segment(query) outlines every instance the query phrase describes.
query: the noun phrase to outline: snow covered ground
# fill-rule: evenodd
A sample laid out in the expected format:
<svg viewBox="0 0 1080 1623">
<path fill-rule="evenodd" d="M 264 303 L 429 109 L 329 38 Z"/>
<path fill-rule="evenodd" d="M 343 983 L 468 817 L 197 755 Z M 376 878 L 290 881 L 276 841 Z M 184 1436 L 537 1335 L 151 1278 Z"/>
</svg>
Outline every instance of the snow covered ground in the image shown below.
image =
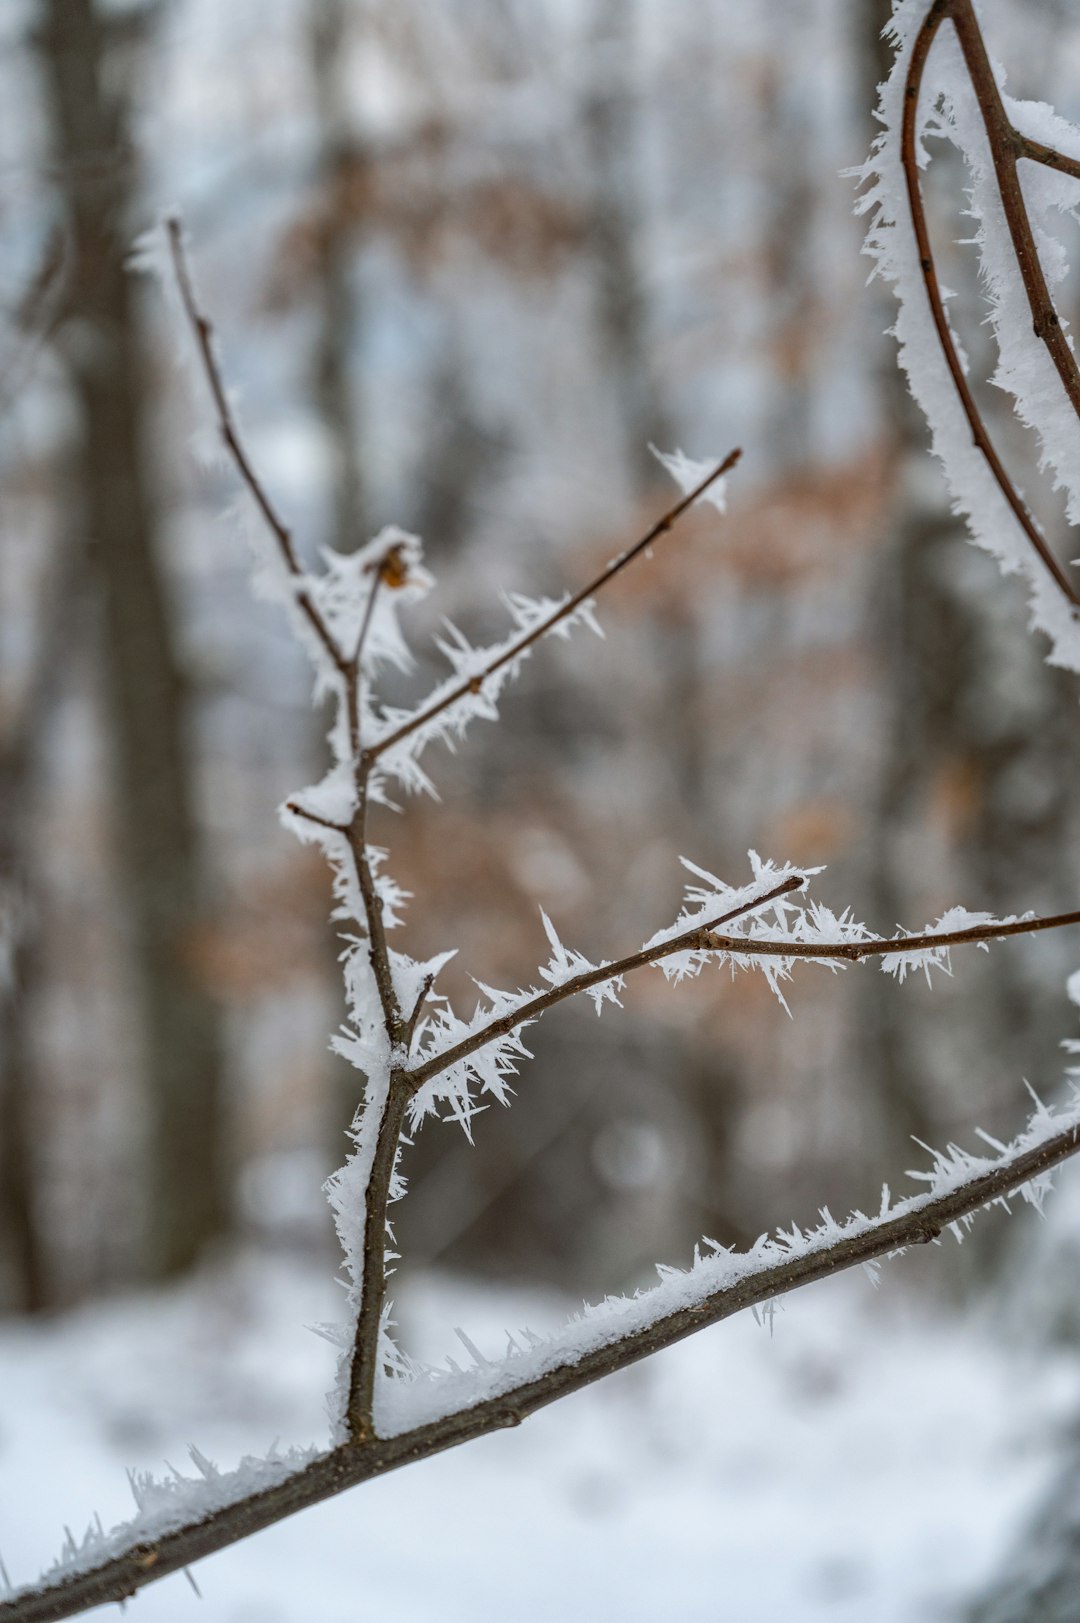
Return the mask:
<svg viewBox="0 0 1080 1623">
<path fill-rule="evenodd" d="M 213 1618 L 218 1623 L 352 1623 L 391 1617 L 398 1623 L 639 1623 L 667 1617 L 683 1623 L 924 1623 L 945 1618 L 991 1572 L 1044 1478 L 1062 1422 L 1080 1401 L 1080 1373 L 1067 1358 L 1037 1364 L 972 1318 L 950 1324 L 924 1316 L 888 1268 L 878 1291 L 860 1274 L 790 1297 L 769 1327 L 748 1316 L 717 1327 L 502 1434 L 353 1491 L 203 1562 L 195 1571 L 202 1603 L 181 1574 L 161 1581 L 133 1603 L 145 1623 Z M 325 1437 L 321 1395 L 332 1379 L 333 1349 L 301 1326 L 337 1316 L 341 1299 L 321 1263 L 252 1253 L 168 1294 L 128 1298 L 77 1312 L 41 1330 L 8 1325 L 0 1338 L 0 1550 L 17 1584 L 58 1553 L 65 1522 L 80 1533 L 96 1509 L 106 1525 L 132 1514 L 125 1467 L 186 1466 L 188 1441 L 225 1466 L 244 1452 Z M 406 1340 L 424 1357 L 460 1348 L 455 1326 L 493 1354 L 511 1327 L 553 1328 L 567 1303 L 433 1275 L 415 1283 L 398 1305 Z"/>
</svg>

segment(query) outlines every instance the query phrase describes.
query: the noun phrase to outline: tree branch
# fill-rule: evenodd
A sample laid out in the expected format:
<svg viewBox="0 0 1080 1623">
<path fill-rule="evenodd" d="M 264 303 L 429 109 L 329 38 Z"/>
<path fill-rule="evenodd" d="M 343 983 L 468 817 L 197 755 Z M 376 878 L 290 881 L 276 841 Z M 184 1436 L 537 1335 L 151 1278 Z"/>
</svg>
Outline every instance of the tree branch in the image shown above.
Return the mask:
<svg viewBox="0 0 1080 1623">
<path fill-rule="evenodd" d="M 953 931 L 835 943 L 793 942 L 784 940 L 718 936 L 707 926 L 705 930 L 708 947 L 734 955 L 791 957 L 859 962 L 868 957 L 908 953 L 923 950 L 989 941 L 1011 936 L 1034 933 L 1080 923 L 1080 910 L 1056 915 L 967 927 Z"/>
<path fill-rule="evenodd" d="M 1017 160 L 1024 150 L 1023 138 L 1007 117 L 972 0 L 950 0 L 950 12 L 984 122 L 1005 216 L 1030 307 L 1035 335 L 1045 344 L 1073 410 L 1080 419 L 1080 369 L 1062 326 L 1044 275 L 1017 170 Z M 1058 167 L 1076 174 L 1080 168 L 1056 154 Z M 1035 143 L 1038 161 L 1046 162 L 1052 150 Z"/>
<path fill-rule="evenodd" d="M 198 353 L 214 405 L 221 437 L 245 486 L 248 490 L 276 543 L 288 573 L 298 583 L 295 594 L 298 605 L 337 669 L 344 674 L 348 664 L 306 587 L 290 529 L 278 513 L 241 440 L 214 351 L 212 323 L 198 305 L 184 245 L 182 225 L 177 215 L 165 220 L 175 278 L 184 311 L 195 338 Z"/>
<path fill-rule="evenodd" d="M 387 750 L 432 720 L 468 694 L 479 692 L 484 681 L 505 665 L 518 657 L 596 593 L 675 525 L 679 518 L 721 478 L 735 466 L 741 457 L 741 449 L 734 449 L 714 470 L 662 516 L 640 539 L 611 562 L 595 577 L 542 622 L 520 638 L 476 675 L 466 680 L 445 696 L 409 718 L 390 734 L 368 747 L 364 755 L 371 764 Z"/>
<path fill-rule="evenodd" d="M 1080 160 L 1069 157 L 1046 145 L 1014 129 L 1013 134 L 1019 156 L 1041 164 L 1080 180 Z"/>
<path fill-rule="evenodd" d="M 938 1238 L 942 1230 L 1046 1173 L 1080 1149 L 1080 1127 L 1072 1122 L 1030 1147 L 1008 1153 L 984 1171 L 943 1193 L 911 1198 L 898 1210 L 874 1220 L 849 1219 L 834 1238 L 806 1247 L 787 1258 L 748 1268 L 737 1280 L 696 1302 L 661 1315 L 615 1342 L 573 1355 L 542 1374 L 472 1407 L 385 1439 L 376 1436 L 339 1445 L 275 1486 L 247 1496 L 152 1540 L 142 1540 L 86 1569 L 0 1603 L 0 1623 L 53 1623 L 95 1605 L 123 1600 L 166 1575 L 346 1489 L 474 1439 L 516 1425 L 546 1405 L 747 1308 L 764 1304 L 801 1286 Z"/>
<path fill-rule="evenodd" d="M 802 887 L 806 881 L 802 875 L 793 875 L 766 893 L 743 904 L 706 925 L 697 925 L 675 938 L 638 951 L 618 961 L 587 971 L 532 999 L 493 1021 L 481 1030 L 411 1071 L 407 1077 L 413 1091 L 497 1038 L 538 1017 L 555 1005 L 590 988 L 686 950 L 710 950 L 711 944 L 710 931 L 719 925 L 729 922 Z"/>
<path fill-rule="evenodd" d="M 1080 376 L 1044 281 L 1016 171 L 1016 160 L 1025 141 L 1007 120 L 970 0 L 934 0 L 913 45 L 906 82 L 901 139 L 901 158 L 924 283 L 939 344 L 976 444 L 1023 532 L 1075 612 L 1080 612 L 1080 596 L 1051 550 L 1038 525 L 1000 459 L 966 377 L 947 319 L 930 239 L 917 160 L 918 99 L 928 57 L 940 25 L 949 17 L 958 33 L 986 127 L 1006 217 L 1031 307 L 1037 335 L 1046 342 L 1073 406 L 1080 412 Z M 1029 142 L 1036 150 L 1023 154 L 1049 162 L 1050 149 Z M 1059 164 L 1072 172 L 1068 159 Z"/>
<path fill-rule="evenodd" d="M 397 1068 L 391 1071 L 386 1102 L 379 1125 L 372 1167 L 365 1194 L 365 1230 L 360 1301 L 350 1367 L 346 1419 L 349 1438 L 356 1443 L 374 1439 L 373 1405 L 376 1380 L 379 1372 L 379 1345 L 386 1280 L 386 1225 L 392 1179 L 409 1093 Z"/>
<path fill-rule="evenodd" d="M 536 1018 L 561 1001 L 685 950 L 715 951 L 746 958 L 771 957 L 857 962 L 867 958 L 988 941 L 1080 923 L 1080 911 L 943 932 L 835 943 L 717 935 L 717 927 L 768 903 L 781 895 L 799 888 L 805 882 L 799 875 L 761 897 L 710 923 L 699 925 L 670 940 L 575 977 L 504 1014 L 484 1028 L 408 1074 L 414 1090 L 494 1040 Z"/>
</svg>

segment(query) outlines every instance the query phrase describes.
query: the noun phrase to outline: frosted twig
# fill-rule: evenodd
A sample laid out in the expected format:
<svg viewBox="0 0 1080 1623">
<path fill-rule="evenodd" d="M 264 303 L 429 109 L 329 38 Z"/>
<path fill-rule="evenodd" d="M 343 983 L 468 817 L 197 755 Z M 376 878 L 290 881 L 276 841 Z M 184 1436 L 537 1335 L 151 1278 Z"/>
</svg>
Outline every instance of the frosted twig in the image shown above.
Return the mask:
<svg viewBox="0 0 1080 1623">
<path fill-rule="evenodd" d="M 924 284 L 941 350 L 976 444 L 1024 534 L 1075 611 L 1080 612 L 1080 597 L 1054 554 L 998 454 L 970 386 L 949 325 L 935 263 L 921 187 L 918 159 L 918 107 L 920 90 L 929 54 L 940 26 L 948 17 L 956 30 L 983 119 L 997 177 L 1001 200 L 1032 314 L 1035 334 L 1045 342 L 1073 408 L 1080 416 L 1080 372 L 1061 325 L 1041 267 L 1017 171 L 1017 158 L 1023 155 L 1076 174 L 1080 167 L 1038 142 L 1026 142 L 1007 118 L 971 0 L 934 0 L 914 42 L 906 80 L 901 139 L 901 157 Z"/>
<path fill-rule="evenodd" d="M 435 978 L 434 973 L 428 973 L 425 977 L 406 1025 L 404 1037 L 404 1044 L 406 1055 L 410 1051 L 417 1024 L 424 1004 L 434 984 Z"/>
<path fill-rule="evenodd" d="M 812 959 L 858 961 L 875 956 L 899 955 L 923 950 L 990 941 L 1006 937 L 1060 928 L 1080 923 L 1080 910 L 1056 915 L 997 922 L 949 931 L 841 942 L 792 941 L 780 939 L 717 936 L 714 927 L 703 926 L 706 948 L 740 956 L 785 956 Z"/>
<path fill-rule="evenodd" d="M 310 594 L 297 555 L 291 531 L 279 514 L 240 437 L 214 349 L 213 325 L 198 304 L 186 255 L 181 221 L 175 214 L 165 221 L 175 277 L 184 311 L 191 327 L 217 416 L 220 435 L 242 480 L 252 497 L 277 546 L 288 573 L 297 584 L 295 592 L 296 601 L 334 665 L 343 673 L 346 665 L 343 655 Z"/>
<path fill-rule="evenodd" d="M 573 977 L 509 1011 L 469 1037 L 410 1072 L 408 1079 L 413 1090 L 501 1036 L 538 1017 L 556 1004 L 596 986 L 683 951 L 696 949 L 708 950 L 711 945 L 709 932 L 718 925 L 730 922 L 802 887 L 806 881 L 796 873 L 766 893 L 751 899 L 706 925 L 698 925 L 678 936 Z"/>
<path fill-rule="evenodd" d="M 285 802 L 285 809 L 292 814 L 323 828 L 347 836 L 349 832 L 349 825 L 333 821 L 309 810 L 294 801 Z"/>
<path fill-rule="evenodd" d="M 686 951 L 719 952 L 735 957 L 773 957 L 856 962 L 875 956 L 888 956 L 975 943 L 1080 924 L 1080 911 L 983 925 L 942 932 L 838 942 L 718 935 L 717 928 L 803 886 L 804 878 L 796 874 L 763 896 L 751 900 L 729 913 L 620 960 L 584 972 L 510 1010 L 479 1031 L 409 1073 L 410 1083 L 417 1088 L 494 1040 L 535 1019 L 561 1001 L 670 956 Z"/>
<path fill-rule="evenodd" d="M 485 680 L 505 665 L 516 659 L 601 589 L 675 525 L 679 518 L 711 487 L 737 464 L 743 452 L 736 447 L 704 478 L 658 519 L 642 537 L 606 566 L 601 572 L 542 621 L 505 649 L 482 670 L 424 709 L 411 716 L 394 731 L 370 746 L 364 753 L 368 761 L 373 762 L 387 750 L 469 694 L 479 692 Z"/>
</svg>

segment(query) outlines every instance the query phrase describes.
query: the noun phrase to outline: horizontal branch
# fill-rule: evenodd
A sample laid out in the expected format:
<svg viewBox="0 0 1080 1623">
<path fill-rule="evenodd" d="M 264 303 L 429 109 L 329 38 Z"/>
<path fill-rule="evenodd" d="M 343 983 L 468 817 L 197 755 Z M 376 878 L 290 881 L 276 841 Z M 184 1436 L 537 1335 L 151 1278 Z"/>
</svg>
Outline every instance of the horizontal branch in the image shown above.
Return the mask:
<svg viewBox="0 0 1080 1623">
<path fill-rule="evenodd" d="M 835 1237 L 745 1272 L 742 1277 L 702 1299 L 662 1316 L 616 1341 L 573 1356 L 503 1394 L 391 1438 L 341 1444 L 280 1483 L 151 1540 L 143 1540 L 93 1566 L 0 1604 L 0 1623 L 54 1623 L 95 1605 L 123 1600 L 149 1584 L 343 1490 L 490 1433 L 515 1426 L 546 1405 L 680 1341 L 696 1331 L 813 1282 L 939 1237 L 942 1230 L 1046 1173 L 1080 1149 L 1080 1130 L 1074 1120 L 1033 1146 L 1007 1154 L 984 1171 L 945 1192 L 909 1199 L 898 1212 L 842 1227 Z"/>
<path fill-rule="evenodd" d="M 534 1019 L 559 1002 L 639 968 L 685 951 L 720 952 L 744 958 L 770 957 L 857 962 L 867 958 L 990 941 L 1009 936 L 1034 933 L 1080 923 L 1080 911 L 1011 922 L 967 927 L 953 931 L 845 942 L 818 942 L 717 935 L 718 927 L 802 886 L 802 876 L 794 876 L 772 891 L 707 924 L 697 925 L 677 937 L 574 977 L 497 1018 L 481 1030 L 417 1068 L 410 1075 L 415 1089 L 491 1042 Z"/>
<path fill-rule="evenodd" d="M 594 578 L 539 624 L 529 631 L 489 663 L 482 671 L 465 680 L 450 692 L 409 718 L 390 734 L 369 746 L 364 752 L 365 761 L 372 763 L 386 751 L 422 727 L 469 694 L 479 692 L 484 681 L 508 663 L 517 658 L 596 593 L 675 525 L 679 518 L 721 478 L 736 465 L 742 454 L 741 449 L 733 449 L 724 460 L 651 526 L 645 535 L 611 562 Z"/>
<path fill-rule="evenodd" d="M 681 935 L 573 977 L 500 1016 L 485 1027 L 411 1072 L 410 1079 L 414 1090 L 497 1038 L 538 1017 L 556 1004 L 606 982 L 619 978 L 637 969 L 687 950 L 708 950 L 710 946 L 709 932 L 802 887 L 806 881 L 802 875 L 793 875 L 766 893 L 742 904 L 706 925 L 696 925 Z"/>
<path fill-rule="evenodd" d="M 923 950 L 991 941 L 1006 937 L 1034 933 L 1080 923 L 1080 910 L 1068 913 L 967 927 L 951 931 L 833 943 L 777 939 L 717 936 L 714 928 L 706 927 L 707 945 L 710 949 L 741 956 L 775 956 L 830 961 L 861 961 L 869 957 L 911 953 Z"/>
</svg>

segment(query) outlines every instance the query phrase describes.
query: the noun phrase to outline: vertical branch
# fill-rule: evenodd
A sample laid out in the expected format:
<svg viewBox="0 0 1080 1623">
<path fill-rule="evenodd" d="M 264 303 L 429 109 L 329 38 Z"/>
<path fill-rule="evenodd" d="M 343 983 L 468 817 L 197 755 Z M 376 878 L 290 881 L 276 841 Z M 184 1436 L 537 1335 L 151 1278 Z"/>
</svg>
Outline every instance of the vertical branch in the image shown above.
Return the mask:
<svg viewBox="0 0 1080 1623">
<path fill-rule="evenodd" d="M 362 904 L 372 978 L 378 994 L 390 1058 L 386 1098 L 377 1128 L 372 1168 L 365 1195 L 365 1224 L 359 1307 L 350 1375 L 347 1417 L 350 1438 L 370 1437 L 381 1316 L 385 1292 L 385 1228 L 393 1172 L 408 1093 L 392 1060 L 406 1029 L 393 983 L 384 917 L 366 841 L 368 785 L 372 763 L 362 749 L 362 656 L 381 584 L 401 585 L 401 565 L 396 545 L 374 564 L 375 578 L 363 613 L 353 654 L 345 655 L 306 582 L 291 533 L 275 507 L 239 435 L 215 353 L 212 323 L 198 305 L 184 248 L 181 222 L 173 216 L 166 224 L 175 279 L 213 401 L 221 438 L 274 540 L 294 587 L 297 603 L 341 678 L 340 701 L 345 708 L 356 793 L 355 809 L 349 823 L 340 829 L 346 836 Z"/>
<path fill-rule="evenodd" d="M 1032 317 L 1034 335 L 1045 344 L 1073 410 L 1080 418 L 1080 369 L 1063 329 L 1043 272 L 1018 173 L 1018 158 L 1024 154 L 1024 142 L 1006 114 L 972 0 L 950 0 L 951 15 L 983 120 L 1005 216 Z M 1039 161 L 1048 162 L 1052 156 L 1049 148 L 1040 148 Z"/>
<path fill-rule="evenodd" d="M 1035 332 L 1047 345 L 1070 400 L 1080 415 L 1080 375 L 1044 280 L 1015 166 L 1023 147 L 1022 139 L 1008 122 L 970 0 L 934 0 L 914 42 L 906 80 L 901 139 L 901 157 L 924 284 L 937 337 L 975 443 L 1024 534 L 1074 611 L 1080 610 L 1080 597 L 1053 553 L 997 453 L 967 379 L 949 325 L 934 259 L 920 183 L 917 150 L 919 95 L 929 54 L 941 24 L 949 17 L 957 31 L 984 120 L 1005 213 L 1032 312 Z M 1038 160 L 1048 161 L 1041 151 Z"/>
<path fill-rule="evenodd" d="M 365 1195 L 365 1224 L 360 1296 L 349 1375 L 346 1420 L 349 1439 L 354 1442 L 370 1441 L 374 1436 L 373 1413 L 375 1386 L 379 1368 L 380 1331 L 386 1290 L 386 1225 L 393 1176 L 409 1093 L 398 1068 L 391 1068 L 387 1097 L 378 1129 L 374 1157 Z"/>
</svg>

